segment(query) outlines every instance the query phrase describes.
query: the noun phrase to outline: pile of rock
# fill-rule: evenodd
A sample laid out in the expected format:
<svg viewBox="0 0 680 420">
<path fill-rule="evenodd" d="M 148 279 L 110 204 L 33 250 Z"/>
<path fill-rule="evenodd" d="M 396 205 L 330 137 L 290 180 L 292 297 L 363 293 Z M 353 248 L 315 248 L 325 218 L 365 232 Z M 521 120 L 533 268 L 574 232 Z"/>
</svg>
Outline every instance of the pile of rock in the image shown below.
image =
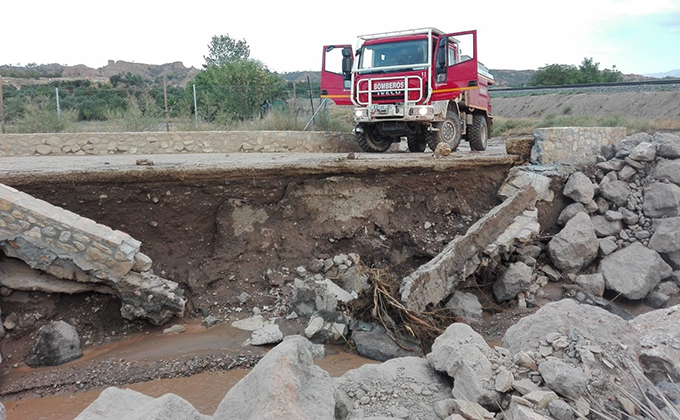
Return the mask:
<svg viewBox="0 0 680 420">
<path fill-rule="evenodd" d="M 360 272 L 359 266 L 360 258 L 358 254 L 341 254 L 325 259 L 313 259 L 306 266 L 299 266 L 293 270 L 283 267 L 277 270 L 269 270 L 265 275 L 266 280 L 277 288 L 289 283 L 292 292 L 288 298 L 281 298 L 276 306 L 277 310 L 268 314 L 263 309 L 253 308 L 253 316 L 231 323 L 234 327 L 252 332 L 252 338 L 243 344 L 253 345 L 274 344 L 283 340 L 283 335 L 276 323 L 280 316 L 290 320 L 302 318 L 308 320 L 303 332 L 307 338 L 317 342 L 345 343 L 349 339 L 351 319 L 347 310 L 341 306 L 357 298 L 359 293 L 368 287 L 368 277 Z"/>
<path fill-rule="evenodd" d="M 680 378 L 680 350 L 675 346 L 680 340 L 680 330 L 668 327 L 680 323 L 680 306 L 654 311 L 629 322 L 597 307 L 567 299 L 547 305 L 510 328 L 505 335 L 500 346 L 491 347 L 466 324 L 452 324 L 435 342 L 426 358 L 406 357 L 393 359 L 378 365 L 366 365 L 334 379 L 312 362 L 314 358 L 323 357 L 323 348 L 300 336 L 287 337 L 264 357 L 257 366 L 224 397 L 213 417 L 203 416 L 178 397 L 169 395 L 154 399 L 132 392 L 108 389 L 76 420 L 156 418 L 173 419 L 237 419 L 380 420 L 399 419 L 422 420 L 550 419 L 567 420 L 582 418 L 596 412 L 632 416 L 639 414 L 640 403 L 633 399 L 644 399 L 634 380 L 649 386 L 648 395 L 662 396 L 672 404 L 667 407 L 661 398 L 654 398 L 658 408 L 671 418 L 680 407 L 680 396 L 671 382 L 660 382 L 656 388 L 642 378 L 642 371 L 650 378 L 667 374 L 674 378 Z"/>
<path fill-rule="evenodd" d="M 647 134 L 632 135 L 622 142 L 604 148 L 591 178 L 581 171 L 571 174 L 564 187 L 563 194 L 574 201 L 562 211 L 558 220 L 564 227 L 548 244 L 548 253 L 555 267 L 588 294 L 598 297 L 606 290 L 611 290 L 629 299 L 636 300 L 647 299 L 647 303 L 657 308 L 664 307 L 673 295 L 678 295 L 680 255 L 680 136 L 656 133 L 653 137 Z"/>
</svg>

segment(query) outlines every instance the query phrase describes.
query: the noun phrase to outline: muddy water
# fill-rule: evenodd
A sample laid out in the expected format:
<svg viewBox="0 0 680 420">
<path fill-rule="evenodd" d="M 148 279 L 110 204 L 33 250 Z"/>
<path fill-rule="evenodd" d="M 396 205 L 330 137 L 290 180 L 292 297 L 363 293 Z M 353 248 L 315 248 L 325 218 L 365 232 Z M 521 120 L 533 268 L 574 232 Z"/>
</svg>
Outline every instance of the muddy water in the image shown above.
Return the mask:
<svg viewBox="0 0 680 420">
<path fill-rule="evenodd" d="M 164 336 L 159 333 L 133 337 L 129 340 L 86 350 L 83 358 L 55 369 L 66 369 L 89 360 L 112 358 L 122 358 L 129 361 L 199 354 L 211 349 L 219 349 L 233 353 L 241 353 L 250 351 L 254 353 L 264 353 L 266 349 L 255 347 L 242 348 L 241 344 L 250 334 L 226 325 L 219 325 L 207 330 L 196 324 L 187 324 L 185 334 L 170 336 Z M 159 397 L 167 393 L 174 393 L 187 400 L 203 414 L 212 415 L 228 390 L 247 374 L 250 370 L 238 369 L 224 372 L 207 372 L 183 378 L 163 379 L 123 386 L 153 397 Z M 59 395 L 5 402 L 8 420 L 72 420 L 100 395 L 103 388 L 70 395 Z M 340 376 L 349 370 L 374 362 L 354 354 L 346 353 L 342 346 L 326 346 L 327 356 L 315 362 L 333 377 Z M 4 380 L 11 380 L 11 376 L 29 373 L 31 368 L 23 367 L 5 376 Z"/>
</svg>

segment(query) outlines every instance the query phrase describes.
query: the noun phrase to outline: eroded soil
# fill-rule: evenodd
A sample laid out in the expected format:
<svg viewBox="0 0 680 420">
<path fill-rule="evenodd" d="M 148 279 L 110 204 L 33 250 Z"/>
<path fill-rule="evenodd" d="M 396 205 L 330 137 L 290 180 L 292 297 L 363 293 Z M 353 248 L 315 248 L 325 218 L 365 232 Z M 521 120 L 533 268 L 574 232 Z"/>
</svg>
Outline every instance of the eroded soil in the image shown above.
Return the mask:
<svg viewBox="0 0 680 420">
<path fill-rule="evenodd" d="M 330 176 L 248 177 L 246 173 L 238 180 L 185 181 L 62 183 L 22 184 L 19 190 L 131 235 L 143 243 L 142 250 L 153 259 L 155 273 L 181 283 L 189 300 L 185 319 L 176 322 L 189 323 L 206 334 L 199 321 L 211 314 L 224 323 L 252 315 L 254 306 L 268 317 L 285 317 L 291 310 L 285 305 L 292 292 L 290 285 L 297 266 L 307 267 L 313 259 L 326 259 L 342 253 L 358 253 L 364 266 L 388 269 L 398 280 L 439 252 L 446 244 L 497 204 L 496 192 L 510 168 L 510 163 L 449 171 L 417 170 Z M 14 313 L 18 323 L 2 342 L 3 365 L 0 387 L 4 402 L 23 397 L 76 392 L 108 385 L 119 385 L 159 378 L 177 377 L 250 366 L 263 354 L 239 346 L 246 337 L 223 332 L 234 340 L 233 346 L 197 341 L 195 350 L 155 351 L 145 357 L 86 357 L 104 346 L 130 344 L 147 334 L 161 336 L 161 330 L 142 322 L 131 322 L 121 319 L 117 297 L 83 293 L 73 296 L 3 290 L 3 318 Z M 29 369 L 21 363 L 28 348 L 29 333 L 50 320 L 63 319 L 75 325 L 82 338 L 86 358 L 57 369 Z M 288 334 L 301 333 L 305 321 L 280 319 L 281 328 Z M 192 342 L 185 333 L 180 341 Z M 267 275 L 269 269 L 278 275 Z"/>
</svg>

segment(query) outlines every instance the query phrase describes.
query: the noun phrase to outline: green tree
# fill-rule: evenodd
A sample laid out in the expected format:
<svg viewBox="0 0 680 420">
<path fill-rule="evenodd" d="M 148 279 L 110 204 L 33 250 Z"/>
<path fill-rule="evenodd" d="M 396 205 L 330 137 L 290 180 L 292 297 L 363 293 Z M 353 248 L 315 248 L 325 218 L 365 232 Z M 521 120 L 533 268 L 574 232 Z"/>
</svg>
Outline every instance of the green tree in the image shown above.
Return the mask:
<svg viewBox="0 0 680 420">
<path fill-rule="evenodd" d="M 197 92 L 198 108 L 202 117 L 209 121 L 215 121 L 226 122 L 237 119 L 241 120 L 251 118 L 258 113 L 260 107 L 264 102 L 285 96 L 285 81 L 271 73 L 264 64 L 256 60 L 235 60 L 218 65 L 209 65 L 196 76 L 194 80 Z"/>
<path fill-rule="evenodd" d="M 579 77 L 579 71 L 574 65 L 552 64 L 540 68 L 533 74 L 528 84 L 531 86 L 540 86 L 561 85 L 578 83 Z"/>
<path fill-rule="evenodd" d="M 623 80 L 622 73 L 616 69 L 616 65 L 611 69 L 599 70 L 600 63 L 594 62 L 593 57 L 590 58 L 584 58 L 578 67 L 572 65 L 556 64 L 547 65 L 538 69 L 532 76 L 528 84 L 531 86 L 545 86 L 556 85 L 585 84 L 607 82 L 618 82 Z"/>
<path fill-rule="evenodd" d="M 250 55 L 250 49 L 245 39 L 240 40 L 236 40 L 232 38 L 228 35 L 213 36 L 208 48 L 209 52 L 208 56 L 204 56 L 205 63 L 204 67 L 208 67 L 212 65 L 221 65 L 240 60 L 247 60 Z"/>
<path fill-rule="evenodd" d="M 602 81 L 608 83 L 616 82 L 620 82 L 623 81 L 623 74 L 615 67 L 617 66 L 613 64 L 612 69 L 606 69 L 602 70 Z"/>
<path fill-rule="evenodd" d="M 602 77 L 599 68 L 600 63 L 594 62 L 593 57 L 589 58 L 584 58 L 581 63 L 579 67 L 579 83 L 602 83 Z"/>
</svg>

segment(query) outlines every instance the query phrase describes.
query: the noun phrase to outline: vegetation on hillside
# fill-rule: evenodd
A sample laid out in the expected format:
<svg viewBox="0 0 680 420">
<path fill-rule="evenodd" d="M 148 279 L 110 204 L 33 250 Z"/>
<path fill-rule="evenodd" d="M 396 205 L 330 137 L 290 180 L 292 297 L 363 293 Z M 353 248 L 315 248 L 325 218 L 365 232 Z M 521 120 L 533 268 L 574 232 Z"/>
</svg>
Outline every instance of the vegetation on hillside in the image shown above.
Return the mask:
<svg viewBox="0 0 680 420">
<path fill-rule="evenodd" d="M 584 58 L 579 66 L 559 64 L 552 64 L 539 68 L 531 77 L 528 84 L 531 86 L 540 86 L 561 85 L 582 84 L 599 83 L 618 82 L 623 80 L 623 76 L 621 72 L 617 70 L 615 65 L 610 69 L 599 70 L 599 63 L 593 61 L 593 58 Z"/>
<path fill-rule="evenodd" d="M 44 78 L 54 78 L 61 77 L 63 70 L 64 69 L 57 65 L 38 65 L 35 63 L 31 63 L 25 66 L 0 65 L 0 76 L 18 78 L 29 78 L 33 79 Z"/>
</svg>

